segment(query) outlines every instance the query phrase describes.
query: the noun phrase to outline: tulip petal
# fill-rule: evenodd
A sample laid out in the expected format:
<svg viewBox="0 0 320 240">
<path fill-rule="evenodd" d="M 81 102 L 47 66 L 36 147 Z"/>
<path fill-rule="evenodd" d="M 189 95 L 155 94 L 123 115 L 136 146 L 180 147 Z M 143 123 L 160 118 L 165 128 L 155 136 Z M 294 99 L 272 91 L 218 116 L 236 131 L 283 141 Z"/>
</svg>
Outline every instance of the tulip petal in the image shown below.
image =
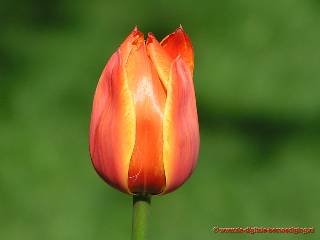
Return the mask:
<svg viewBox="0 0 320 240">
<path fill-rule="evenodd" d="M 121 56 L 122 62 L 125 64 L 128 60 L 130 53 L 134 47 L 144 42 L 144 35 L 143 33 L 139 31 L 137 27 L 135 27 L 131 33 L 129 35 L 124 41 L 121 45 L 119 49 Z"/>
<path fill-rule="evenodd" d="M 194 59 L 193 48 L 190 40 L 188 36 L 180 26 L 176 31 L 170 34 L 163 39 L 160 44 L 164 49 L 171 57 L 172 59 L 176 59 L 177 56 L 180 56 L 187 65 L 192 75 L 194 67 Z"/>
<path fill-rule="evenodd" d="M 127 74 L 129 87 L 133 95 L 136 118 L 136 131 L 135 144 L 129 167 L 128 178 L 128 185 L 131 192 L 136 194 L 140 193 L 157 194 L 161 193 L 165 185 L 165 176 L 162 158 L 163 137 L 162 132 L 162 121 L 165 102 L 165 92 L 157 73 L 147 55 L 146 47 L 144 43 L 139 43 L 136 47 L 132 49 L 125 67 Z"/>
<path fill-rule="evenodd" d="M 94 99 L 91 124 L 90 129 L 90 153 L 93 164 L 99 175 L 107 182 L 114 187 L 124 192 L 128 192 L 127 177 L 131 155 L 133 150 L 135 139 L 135 116 L 133 103 L 131 94 L 128 87 L 121 65 L 121 59 L 118 51 L 112 56 L 102 74 L 97 87 Z"/>
<path fill-rule="evenodd" d="M 191 175 L 192 171 L 195 166 L 199 149 L 199 130 L 195 96 L 192 77 L 188 68 L 181 57 L 177 57 L 173 63 L 171 68 L 167 91 L 167 98 L 165 108 L 163 124 L 163 135 L 164 139 L 163 152 L 163 158 L 166 177 L 166 187 L 163 193 L 167 193 L 173 191 L 185 182 L 187 178 Z"/>
<path fill-rule="evenodd" d="M 167 88 L 167 83 L 169 80 L 169 76 L 171 65 L 174 59 L 169 56 L 169 55 L 163 48 L 151 32 L 150 34 L 149 32 L 148 37 L 146 42 L 148 54 L 159 75 L 160 78 L 165 88 Z"/>
</svg>

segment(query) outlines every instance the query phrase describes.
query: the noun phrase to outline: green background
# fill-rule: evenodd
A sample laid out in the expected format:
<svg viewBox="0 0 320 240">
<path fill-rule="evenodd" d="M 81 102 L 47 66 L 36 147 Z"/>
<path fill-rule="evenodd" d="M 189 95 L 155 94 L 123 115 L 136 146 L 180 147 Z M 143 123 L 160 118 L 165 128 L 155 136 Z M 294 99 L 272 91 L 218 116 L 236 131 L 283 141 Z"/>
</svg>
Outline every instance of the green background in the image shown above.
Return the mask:
<svg viewBox="0 0 320 240">
<path fill-rule="evenodd" d="M 201 147 L 198 165 L 193 175 L 183 187 L 171 194 L 153 198 L 150 234 L 155 239 L 319 239 L 320 197 L 319 189 L 320 148 L 320 2 L 315 0 L 243 1 L 101 1 L 70 1 L 11 0 L 0 2 L 0 151 L 1 155 L 0 178 L 0 239 L 78 239 L 130 239 L 131 225 L 131 198 L 109 187 L 100 179 L 92 168 L 88 152 L 88 130 L 93 94 L 100 74 L 107 60 L 136 24 L 144 32 L 152 31 L 160 39 L 182 24 L 192 40 L 195 51 L 195 83 L 201 133 Z M 218 234 L 210 231 L 213 226 L 228 227 L 316 227 L 316 233 L 307 235 L 281 234 Z"/>
</svg>

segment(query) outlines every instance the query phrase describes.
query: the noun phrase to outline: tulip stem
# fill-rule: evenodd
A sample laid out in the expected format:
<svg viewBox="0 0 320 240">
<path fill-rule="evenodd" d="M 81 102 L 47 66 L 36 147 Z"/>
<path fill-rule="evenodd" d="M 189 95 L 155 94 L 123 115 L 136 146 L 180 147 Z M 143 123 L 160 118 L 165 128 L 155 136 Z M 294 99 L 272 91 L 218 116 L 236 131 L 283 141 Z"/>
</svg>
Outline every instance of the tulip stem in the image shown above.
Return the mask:
<svg viewBox="0 0 320 240">
<path fill-rule="evenodd" d="M 133 205 L 132 226 L 132 240 L 146 240 L 147 238 L 148 219 L 150 214 L 151 202 L 151 197 L 147 195 L 134 195 L 133 198 Z"/>
</svg>

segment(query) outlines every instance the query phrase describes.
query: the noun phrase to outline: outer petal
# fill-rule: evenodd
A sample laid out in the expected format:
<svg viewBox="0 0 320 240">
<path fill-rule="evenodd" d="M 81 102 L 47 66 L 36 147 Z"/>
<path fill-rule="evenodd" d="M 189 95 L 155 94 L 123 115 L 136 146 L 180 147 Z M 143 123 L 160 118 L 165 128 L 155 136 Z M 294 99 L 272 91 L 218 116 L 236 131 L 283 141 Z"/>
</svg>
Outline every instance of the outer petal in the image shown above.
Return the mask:
<svg viewBox="0 0 320 240">
<path fill-rule="evenodd" d="M 173 59 L 174 59 L 178 56 L 182 56 L 181 57 L 187 65 L 192 74 L 193 73 L 194 65 L 194 59 L 193 48 L 190 40 L 188 36 L 180 26 L 175 32 L 167 36 L 161 41 L 161 45 L 164 49 L 171 57 Z"/>
<path fill-rule="evenodd" d="M 146 48 L 144 43 L 139 42 L 132 50 L 125 68 L 126 69 L 129 87 L 133 95 L 136 117 L 136 136 L 135 145 L 130 164 L 129 171 L 128 185 L 131 192 L 136 193 L 141 193 L 160 194 L 165 186 L 165 176 L 162 158 L 163 143 L 162 126 L 162 122 L 165 100 L 165 92 L 158 76 L 147 55 Z"/>
<path fill-rule="evenodd" d="M 112 186 L 124 192 L 128 192 L 127 180 L 130 158 L 133 150 L 135 139 L 135 118 L 134 107 L 131 94 L 123 74 L 119 52 L 116 52 L 109 61 L 100 78 L 96 91 L 94 99 L 90 130 L 90 153 L 93 164 L 96 170 L 101 177 Z"/>
<path fill-rule="evenodd" d="M 170 77 L 167 90 L 167 97 L 164 116 L 163 127 L 164 146 L 163 147 L 163 158 L 166 177 L 166 187 L 164 193 L 170 192 L 182 185 L 191 174 L 197 160 L 199 148 L 199 130 L 195 96 L 192 78 L 187 66 L 179 56 L 172 65 L 170 73 Z"/>
</svg>

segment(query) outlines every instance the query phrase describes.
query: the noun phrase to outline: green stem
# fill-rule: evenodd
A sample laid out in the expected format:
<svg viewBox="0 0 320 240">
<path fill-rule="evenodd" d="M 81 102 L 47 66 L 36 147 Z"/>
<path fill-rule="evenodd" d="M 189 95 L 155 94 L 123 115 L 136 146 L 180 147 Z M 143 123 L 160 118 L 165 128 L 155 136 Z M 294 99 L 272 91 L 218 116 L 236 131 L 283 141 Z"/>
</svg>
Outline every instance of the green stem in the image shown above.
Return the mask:
<svg viewBox="0 0 320 240">
<path fill-rule="evenodd" d="M 151 202 L 151 198 L 150 196 L 140 195 L 134 195 L 133 198 L 133 206 L 132 227 L 132 240 L 146 240 L 147 238 L 148 219 L 150 214 Z"/>
</svg>

